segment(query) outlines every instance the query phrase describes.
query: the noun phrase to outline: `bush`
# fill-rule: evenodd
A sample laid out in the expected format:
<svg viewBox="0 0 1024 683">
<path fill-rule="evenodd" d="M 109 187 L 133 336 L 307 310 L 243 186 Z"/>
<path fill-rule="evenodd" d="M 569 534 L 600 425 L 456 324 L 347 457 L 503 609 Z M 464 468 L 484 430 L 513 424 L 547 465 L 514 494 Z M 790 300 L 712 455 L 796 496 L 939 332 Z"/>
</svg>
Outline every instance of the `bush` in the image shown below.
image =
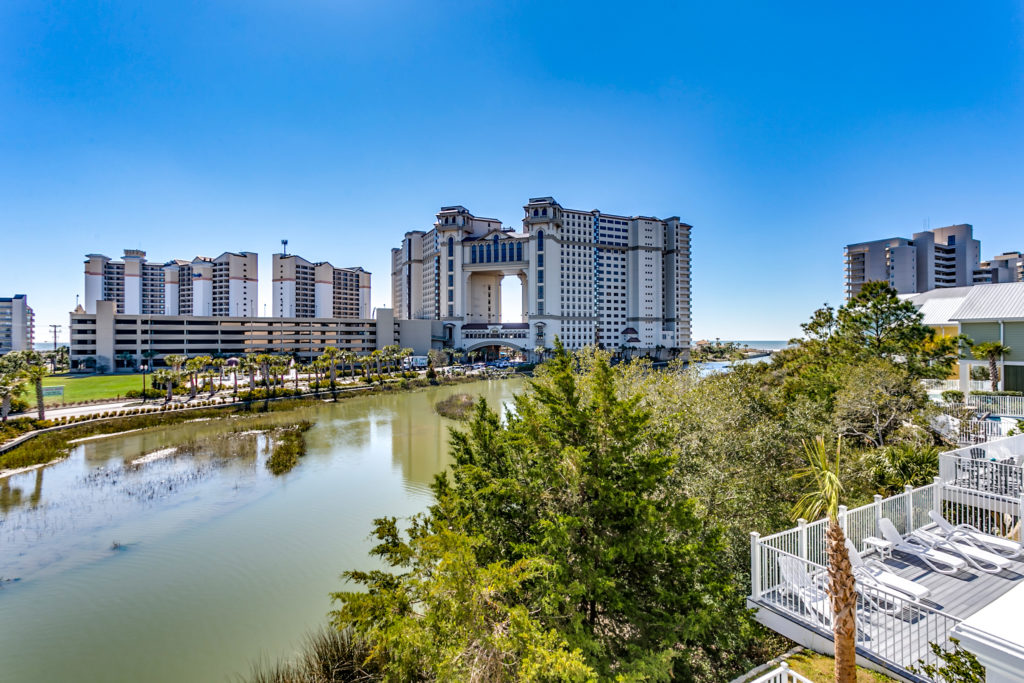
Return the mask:
<svg viewBox="0 0 1024 683">
<path fill-rule="evenodd" d="M 948 390 L 942 392 L 941 396 L 944 402 L 948 404 L 955 403 L 963 403 L 965 397 L 964 392 L 957 390 Z"/>
<path fill-rule="evenodd" d="M 931 483 L 939 471 L 939 449 L 934 446 L 922 446 L 906 443 L 889 446 L 881 450 L 876 459 L 874 467 L 875 480 L 880 490 L 886 494 L 895 494 L 903 491 L 907 483 L 916 488 Z"/>
<path fill-rule="evenodd" d="M 468 420 L 472 415 L 476 400 L 473 396 L 463 393 L 458 393 L 450 396 L 435 403 L 435 410 L 438 414 L 451 419 L 460 420 Z"/>
<path fill-rule="evenodd" d="M 145 398 L 150 399 L 160 399 L 166 397 L 166 391 L 162 390 L 149 388 L 145 392 Z M 143 398 L 143 391 L 133 389 L 125 392 L 124 397 L 130 399 Z"/>
<path fill-rule="evenodd" d="M 971 394 L 977 396 L 1024 396 L 1024 392 L 1018 391 L 972 391 Z"/>
<path fill-rule="evenodd" d="M 266 463 L 266 467 L 275 475 L 283 474 L 291 470 L 298 462 L 299 458 L 305 455 L 306 445 L 304 435 L 312 426 L 312 422 L 304 420 L 292 426 L 282 429 L 274 447 L 272 454 Z"/>
</svg>

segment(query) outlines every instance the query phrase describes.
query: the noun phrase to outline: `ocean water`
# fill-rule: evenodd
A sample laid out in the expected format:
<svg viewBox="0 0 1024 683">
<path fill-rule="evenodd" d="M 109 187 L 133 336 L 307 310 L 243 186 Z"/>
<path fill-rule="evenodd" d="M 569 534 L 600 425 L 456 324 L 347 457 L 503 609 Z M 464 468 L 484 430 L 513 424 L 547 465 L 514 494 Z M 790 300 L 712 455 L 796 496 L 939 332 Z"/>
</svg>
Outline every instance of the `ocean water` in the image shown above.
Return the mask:
<svg viewBox="0 0 1024 683">
<path fill-rule="evenodd" d="M 752 349 L 769 350 L 773 351 L 780 350 L 789 346 L 788 340 L 720 340 L 723 342 L 733 342 L 741 346 L 745 345 Z"/>
</svg>

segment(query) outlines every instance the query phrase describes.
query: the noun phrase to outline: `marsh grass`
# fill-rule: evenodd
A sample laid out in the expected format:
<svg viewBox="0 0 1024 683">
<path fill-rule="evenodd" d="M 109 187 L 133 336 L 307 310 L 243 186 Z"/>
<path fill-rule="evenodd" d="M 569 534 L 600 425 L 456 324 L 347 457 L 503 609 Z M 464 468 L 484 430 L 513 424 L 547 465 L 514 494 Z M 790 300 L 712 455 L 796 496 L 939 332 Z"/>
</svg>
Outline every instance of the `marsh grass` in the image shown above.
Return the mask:
<svg viewBox="0 0 1024 683">
<path fill-rule="evenodd" d="M 227 407 L 180 411 L 172 411 L 114 418 L 105 421 L 91 422 L 58 431 L 41 434 L 0 455 L 0 469 L 14 469 L 58 460 L 68 456 L 69 442 L 82 437 L 114 433 L 136 429 L 157 428 L 205 418 L 219 418 L 251 416 L 255 413 L 286 411 L 304 406 L 319 404 L 316 400 L 297 399 L 257 404 L 259 409 L 240 403 Z"/>
<path fill-rule="evenodd" d="M 306 635 L 301 649 L 294 662 L 258 663 L 254 665 L 249 676 L 238 679 L 245 683 L 330 683 L 380 681 L 381 677 L 376 667 L 366 664 L 370 651 L 369 644 L 353 635 L 350 630 L 339 631 L 324 625 L 318 630 Z"/>
<path fill-rule="evenodd" d="M 434 410 L 441 416 L 457 420 L 468 420 L 472 415 L 474 407 L 476 403 L 476 398 L 468 394 L 462 393 L 458 393 L 450 396 L 435 403 Z"/>
<path fill-rule="evenodd" d="M 274 443 L 273 451 L 266 463 L 267 468 L 275 475 L 285 474 L 297 465 L 300 458 L 305 455 L 306 445 L 304 434 L 312 427 L 313 423 L 307 420 L 303 420 L 293 425 L 280 428 L 271 437 Z"/>
</svg>

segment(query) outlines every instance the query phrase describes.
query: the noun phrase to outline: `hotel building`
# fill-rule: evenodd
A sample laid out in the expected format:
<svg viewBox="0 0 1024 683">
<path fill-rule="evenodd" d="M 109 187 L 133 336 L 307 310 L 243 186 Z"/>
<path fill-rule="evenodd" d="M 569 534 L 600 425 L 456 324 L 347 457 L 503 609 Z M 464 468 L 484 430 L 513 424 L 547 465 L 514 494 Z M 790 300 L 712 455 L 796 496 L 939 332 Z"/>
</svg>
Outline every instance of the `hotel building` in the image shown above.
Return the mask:
<svg viewBox="0 0 1024 683">
<path fill-rule="evenodd" d="M 226 252 L 215 258 L 197 257 L 191 261 L 173 260 L 163 264 L 150 263 L 146 259 L 146 252 L 141 250 L 125 250 L 123 259 L 117 262 L 102 254 L 87 254 L 85 265 L 85 299 L 82 305 L 87 313 L 95 313 L 98 300 L 115 302 L 116 313 L 134 315 L 177 315 L 255 317 L 257 313 L 258 254 L 247 252 Z"/>
<path fill-rule="evenodd" d="M 475 217 L 463 206 L 442 207 L 431 230 L 406 232 L 401 246 L 392 250 L 392 303 L 397 318 L 441 320 L 444 344 L 466 350 L 504 344 L 529 351 L 538 346 L 552 348 L 556 335 L 571 350 L 591 345 L 612 350 L 633 349 L 642 352 L 688 353 L 690 342 L 690 226 L 676 217 L 627 216 L 564 208 L 551 197 L 531 198 L 524 208 L 521 232 L 504 227 L 498 219 Z M 522 320 L 501 323 L 501 282 L 507 275 L 518 278 L 522 286 Z"/>
<path fill-rule="evenodd" d="M 858 293 L 865 283 L 872 281 L 886 281 L 901 294 L 919 293 L 938 288 L 968 286 L 974 283 L 975 273 L 979 269 L 980 242 L 973 238 L 973 227 L 968 224 L 960 224 L 913 234 L 912 240 L 899 237 L 847 245 L 845 249 L 845 267 L 846 295 L 848 300 Z"/>
<path fill-rule="evenodd" d="M 33 309 L 28 306 L 26 294 L 17 294 L 12 297 L 0 297 L 0 355 L 13 351 L 32 350 L 34 339 L 34 316 Z"/>
<path fill-rule="evenodd" d="M 272 309 L 274 318 L 311 318 L 368 319 L 371 314 L 371 274 L 360 267 L 346 268 L 337 268 L 327 262 L 314 263 L 296 255 L 273 254 L 273 296 Z"/>
<path fill-rule="evenodd" d="M 441 322 L 426 320 L 395 320 L 391 309 L 377 309 L 373 319 L 330 318 L 201 316 L 117 314 L 114 301 L 99 301 L 93 314 L 81 310 L 70 313 L 70 367 L 77 369 L 93 364 L 102 371 L 113 369 L 122 354 L 129 354 L 137 364 L 152 355 L 157 366 L 163 365 L 163 358 L 169 354 L 225 356 L 239 356 L 250 353 L 267 353 L 289 355 L 301 362 L 308 362 L 321 354 L 329 346 L 363 355 L 392 344 L 413 348 L 418 355 L 427 354 L 441 332 Z"/>
<path fill-rule="evenodd" d="M 1013 252 L 1005 252 L 987 261 L 982 261 L 974 274 L 974 284 L 993 284 L 1015 282 L 1024 282 L 1024 255 L 1018 251 Z"/>
</svg>

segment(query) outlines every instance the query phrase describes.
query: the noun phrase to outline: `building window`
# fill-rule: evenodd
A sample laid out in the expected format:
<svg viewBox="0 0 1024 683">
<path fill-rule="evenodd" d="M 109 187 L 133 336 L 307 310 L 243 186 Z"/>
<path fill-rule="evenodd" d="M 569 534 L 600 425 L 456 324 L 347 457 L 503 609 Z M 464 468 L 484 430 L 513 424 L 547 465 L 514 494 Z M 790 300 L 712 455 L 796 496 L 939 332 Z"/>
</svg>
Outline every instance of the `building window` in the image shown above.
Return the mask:
<svg viewBox="0 0 1024 683">
<path fill-rule="evenodd" d="M 544 249 L 544 234 L 542 230 L 537 232 L 537 248 L 538 252 L 542 252 Z"/>
<path fill-rule="evenodd" d="M 448 286 L 451 287 L 454 285 L 454 277 L 451 273 L 448 276 Z"/>
<path fill-rule="evenodd" d="M 544 286 L 542 285 L 538 285 L 537 289 L 537 293 L 538 299 L 543 299 L 544 297 Z"/>
<path fill-rule="evenodd" d="M 453 302 L 453 298 L 454 294 L 453 290 L 448 290 L 448 300 L 449 302 Z"/>
<path fill-rule="evenodd" d="M 501 258 L 502 262 L 506 262 L 508 260 L 507 255 L 507 245 L 506 243 L 502 243 L 501 248 Z"/>
<path fill-rule="evenodd" d="M 522 258 L 522 243 L 517 241 L 516 246 L 516 260 L 521 262 Z"/>
<path fill-rule="evenodd" d="M 542 270 L 538 270 L 537 277 L 538 275 L 538 283 L 543 283 L 544 281 L 544 271 Z"/>
<path fill-rule="evenodd" d="M 537 258 L 537 266 L 540 268 L 544 267 L 544 256 L 543 254 L 539 254 Z"/>
<path fill-rule="evenodd" d="M 488 263 L 492 262 L 492 260 L 491 245 L 486 245 L 486 251 L 485 249 L 486 257 L 486 262 Z"/>
<path fill-rule="evenodd" d="M 475 245 L 471 246 L 471 262 L 473 263 L 477 263 L 477 247 L 478 246 Z"/>
<path fill-rule="evenodd" d="M 453 237 L 449 237 L 448 240 L 448 254 L 447 254 L 449 258 L 453 257 L 454 247 L 454 241 Z"/>
</svg>

